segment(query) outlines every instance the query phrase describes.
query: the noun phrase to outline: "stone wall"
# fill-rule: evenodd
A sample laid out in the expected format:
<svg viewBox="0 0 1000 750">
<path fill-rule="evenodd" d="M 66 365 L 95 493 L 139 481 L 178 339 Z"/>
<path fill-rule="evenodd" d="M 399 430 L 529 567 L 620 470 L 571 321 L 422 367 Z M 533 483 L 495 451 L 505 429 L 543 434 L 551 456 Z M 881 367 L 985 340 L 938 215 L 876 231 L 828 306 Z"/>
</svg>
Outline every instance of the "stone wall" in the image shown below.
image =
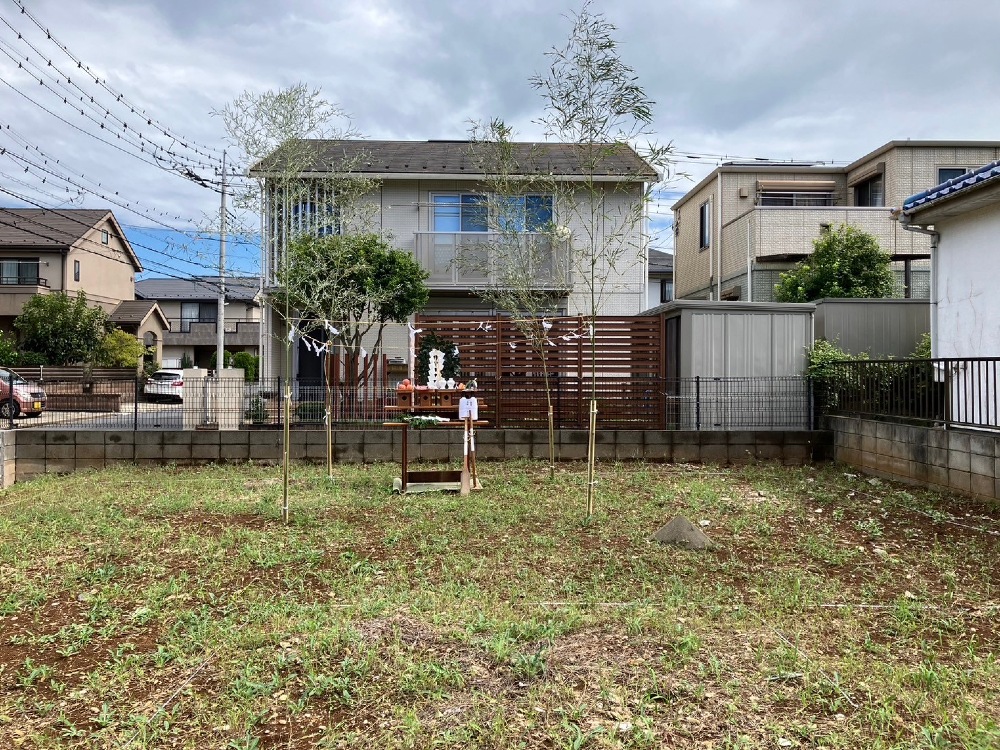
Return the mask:
<svg viewBox="0 0 1000 750">
<path fill-rule="evenodd" d="M 827 417 L 827 425 L 833 432 L 833 456 L 836 461 L 854 466 L 867 473 L 933 488 L 993 499 L 1000 498 L 1000 434 L 967 430 L 955 430 L 899 424 L 847 417 Z"/>
<path fill-rule="evenodd" d="M 87 468 L 100 468 L 118 463 L 142 465 L 193 465 L 224 462 L 279 462 L 282 458 L 282 433 L 278 431 L 49 431 L 34 429 L 16 432 L 16 480 L 21 481 L 46 473 L 64 473 Z M 597 447 L 599 460 L 642 460 L 665 462 L 747 463 L 756 460 L 773 460 L 795 465 L 826 457 L 831 440 L 829 433 L 805 431 L 716 432 L 627 431 L 598 432 Z M 402 430 L 334 431 L 335 461 L 352 463 L 398 461 L 401 455 Z M 495 460 L 522 458 L 543 459 L 548 457 L 548 431 L 482 429 L 476 433 L 478 459 Z M 461 433 L 454 429 L 409 430 L 408 454 L 411 461 L 461 462 L 462 453 Z M 326 432 L 296 430 L 291 433 L 291 459 L 321 462 L 326 460 Z M 586 457 L 587 434 L 586 430 L 561 430 L 557 432 L 557 454 L 560 460 L 582 460 Z"/>
</svg>

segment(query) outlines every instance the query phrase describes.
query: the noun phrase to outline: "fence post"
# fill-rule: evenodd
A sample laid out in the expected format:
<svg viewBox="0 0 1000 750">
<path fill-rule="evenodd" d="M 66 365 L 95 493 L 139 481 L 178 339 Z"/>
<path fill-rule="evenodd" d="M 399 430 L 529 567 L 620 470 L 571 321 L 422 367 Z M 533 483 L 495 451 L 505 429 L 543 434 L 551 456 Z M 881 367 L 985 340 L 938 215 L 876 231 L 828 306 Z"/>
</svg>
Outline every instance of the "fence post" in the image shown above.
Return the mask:
<svg viewBox="0 0 1000 750">
<path fill-rule="evenodd" d="M 279 425 L 283 424 L 283 402 L 284 402 L 282 386 L 282 378 L 279 376 L 277 380 L 278 388 L 277 386 L 278 412 L 278 423 Z"/>
<path fill-rule="evenodd" d="M 9 429 L 15 429 L 15 408 L 14 387 L 14 383 L 13 379 L 14 375 L 13 370 L 9 368 L 8 373 L 8 406 L 10 422 Z"/>
<path fill-rule="evenodd" d="M 695 376 L 695 418 L 696 416 L 695 422 L 696 430 L 700 432 L 701 424 L 700 401 L 700 376 Z"/>
<path fill-rule="evenodd" d="M 140 395 L 140 379 L 137 374 L 134 379 L 134 397 L 133 430 L 134 432 L 138 430 L 138 417 L 139 411 L 138 406 Z"/>
<path fill-rule="evenodd" d="M 951 378 L 951 362 L 946 359 L 944 363 L 945 383 L 945 390 L 944 429 L 950 429 L 953 412 L 953 398 Z"/>
<path fill-rule="evenodd" d="M 813 430 L 818 429 L 818 423 L 819 413 L 816 407 L 816 397 L 813 378 L 807 375 L 807 397 L 808 423 Z"/>
</svg>

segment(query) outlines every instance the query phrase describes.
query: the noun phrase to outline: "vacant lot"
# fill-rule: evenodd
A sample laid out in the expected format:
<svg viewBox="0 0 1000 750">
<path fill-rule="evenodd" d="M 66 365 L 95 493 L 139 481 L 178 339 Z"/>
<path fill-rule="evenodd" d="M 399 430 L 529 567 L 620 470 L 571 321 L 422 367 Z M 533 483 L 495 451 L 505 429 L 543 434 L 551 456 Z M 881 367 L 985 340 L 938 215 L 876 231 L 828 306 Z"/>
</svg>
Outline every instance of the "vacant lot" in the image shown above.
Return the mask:
<svg viewBox="0 0 1000 750">
<path fill-rule="evenodd" d="M 766 464 L 736 469 L 631 464 L 601 468 L 597 517 L 584 522 L 584 472 L 577 466 L 563 467 L 553 482 L 538 464 L 482 464 L 483 491 L 465 499 L 452 495 L 392 496 L 392 466 L 339 468 L 332 484 L 317 468 L 294 467 L 291 525 L 280 524 L 280 472 L 262 466 L 147 471 L 125 469 L 38 480 L 0 494 L 0 747 L 189 748 L 583 747 L 873 747 L 1000 747 L 1000 666 L 997 662 L 1000 511 L 855 475 L 835 466 L 795 470 Z M 701 524 L 720 545 L 710 552 L 689 552 L 648 542 L 649 535 L 678 512 Z"/>
</svg>

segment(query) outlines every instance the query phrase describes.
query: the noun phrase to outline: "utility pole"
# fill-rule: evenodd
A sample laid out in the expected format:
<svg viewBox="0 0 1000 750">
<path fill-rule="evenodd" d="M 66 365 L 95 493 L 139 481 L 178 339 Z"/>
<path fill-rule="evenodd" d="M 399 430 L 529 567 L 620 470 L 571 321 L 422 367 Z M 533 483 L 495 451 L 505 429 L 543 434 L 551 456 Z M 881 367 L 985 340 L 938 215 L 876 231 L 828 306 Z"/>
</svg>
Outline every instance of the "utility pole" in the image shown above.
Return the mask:
<svg viewBox="0 0 1000 750">
<path fill-rule="evenodd" d="M 219 294 L 216 326 L 217 332 L 216 378 L 224 367 L 225 301 L 226 248 L 227 234 L 227 179 L 226 152 L 223 150 L 221 178 L 220 240 L 219 251 Z"/>
</svg>

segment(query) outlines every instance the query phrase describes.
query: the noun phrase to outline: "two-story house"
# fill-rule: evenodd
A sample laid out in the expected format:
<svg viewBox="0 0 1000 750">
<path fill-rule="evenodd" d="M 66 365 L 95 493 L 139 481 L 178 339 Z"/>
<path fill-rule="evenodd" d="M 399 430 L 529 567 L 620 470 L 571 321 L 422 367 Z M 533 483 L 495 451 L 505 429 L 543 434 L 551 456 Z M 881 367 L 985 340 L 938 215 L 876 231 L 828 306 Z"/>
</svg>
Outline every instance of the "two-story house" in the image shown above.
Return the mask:
<svg viewBox="0 0 1000 750">
<path fill-rule="evenodd" d="M 219 278 L 206 276 L 186 279 L 162 278 L 142 279 L 136 283 L 136 297 L 143 300 L 155 301 L 169 323 L 169 329 L 163 333 L 161 361 L 163 367 L 173 368 L 180 367 L 186 355 L 193 366 L 213 369 L 212 361 L 217 352 Z M 224 347 L 230 353 L 247 352 L 258 356 L 260 343 L 261 308 L 258 277 L 227 277 L 225 281 L 226 297 L 224 324 Z"/>
<path fill-rule="evenodd" d="M 0 208 L 0 330 L 13 331 L 13 321 L 20 313 L 25 303 L 36 295 L 64 292 L 73 296 L 82 290 L 91 304 L 112 312 L 122 301 L 134 299 L 135 276 L 142 271 L 142 265 L 112 212 L 107 210 Z"/>
<path fill-rule="evenodd" d="M 678 298 L 728 300 L 773 301 L 773 289 L 781 274 L 812 252 L 813 242 L 826 227 L 847 223 L 873 234 L 893 260 L 899 297 L 929 298 L 930 239 L 905 230 L 891 217 L 892 206 L 899 206 L 910 196 L 1000 157 L 1000 142 L 938 141 L 892 141 L 844 167 L 826 163 L 730 162 L 715 169 L 674 205 L 675 257 L 675 291 Z"/>
<path fill-rule="evenodd" d="M 411 252 L 429 275 L 430 302 L 426 309 L 428 313 L 484 315 L 498 313 L 475 293 L 493 281 L 481 266 L 462 264 L 461 256 L 479 243 L 488 253 L 494 221 L 490 221 L 482 145 L 466 141 L 311 141 L 316 154 L 309 169 L 303 170 L 302 179 L 337 170 L 337 164 L 350 164 L 350 172 L 374 180 L 376 186 L 364 199 L 370 208 L 370 229 L 390 238 L 395 247 Z M 538 288 L 553 295 L 558 311 L 572 316 L 589 312 L 589 298 L 578 269 L 574 269 L 575 252 L 590 236 L 579 218 L 590 194 L 579 186 L 592 181 L 601 193 L 600 204 L 593 208 L 602 238 L 615 234 L 615 221 L 642 211 L 647 187 L 659 179 L 658 172 L 629 147 L 604 150 L 594 172 L 584 169 L 581 146 L 560 143 L 514 143 L 512 149 L 515 175 L 536 178 L 540 184 L 560 184 L 560 190 L 541 189 L 510 198 L 524 209 L 519 226 L 528 236 L 544 227 L 559 226 L 566 239 L 550 242 L 551 258 L 539 265 Z M 634 315 L 647 307 L 647 257 L 648 232 L 645 221 L 634 222 L 615 238 L 618 244 L 629 249 L 614 268 L 602 267 L 597 272 L 606 275 L 599 313 L 615 315 Z M 269 193 L 262 264 L 266 287 L 276 286 L 281 259 L 281 244 L 289 219 L 317 209 L 314 204 L 288 207 Z M 282 373 L 285 335 L 278 317 L 264 316 L 266 349 L 262 354 L 262 371 L 274 377 Z M 294 349 L 293 375 L 302 378 L 319 374 L 307 351 L 299 346 Z M 386 352 L 407 357 L 407 332 L 398 328 L 386 335 Z M 333 217 L 323 231 L 339 232 L 343 229 Z"/>
</svg>

